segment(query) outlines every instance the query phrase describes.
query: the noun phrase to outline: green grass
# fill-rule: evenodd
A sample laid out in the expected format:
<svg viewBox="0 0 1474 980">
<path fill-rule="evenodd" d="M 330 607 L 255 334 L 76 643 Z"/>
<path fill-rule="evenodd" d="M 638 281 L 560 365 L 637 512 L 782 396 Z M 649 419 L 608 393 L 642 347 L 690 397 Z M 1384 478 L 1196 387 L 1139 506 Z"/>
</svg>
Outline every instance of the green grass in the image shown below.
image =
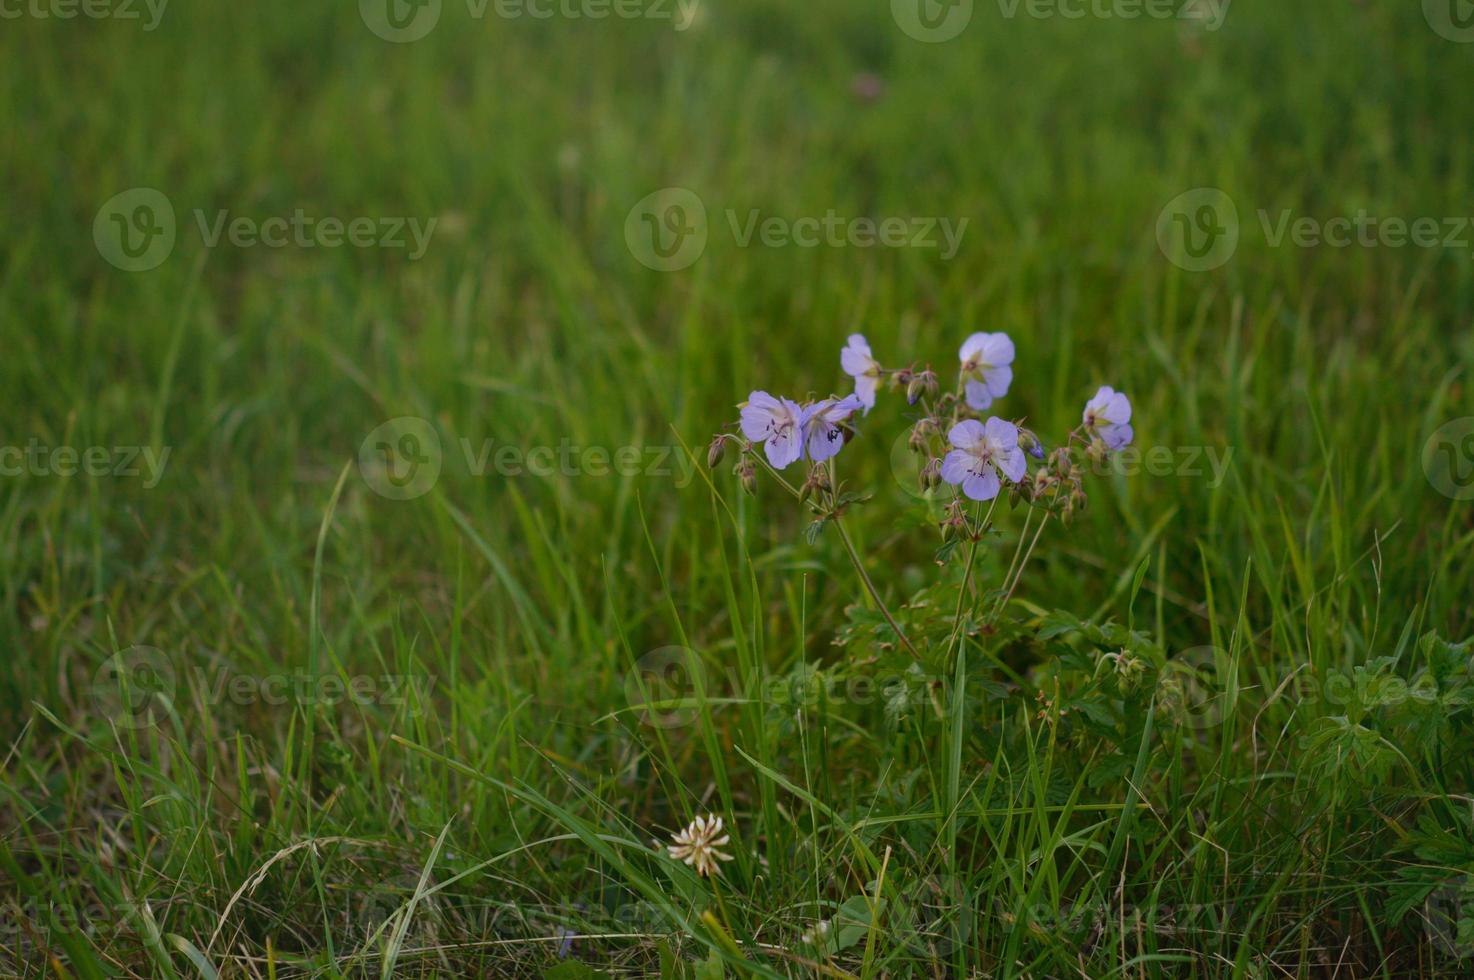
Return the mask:
<svg viewBox="0 0 1474 980">
<path fill-rule="evenodd" d="M 1239 0 L 1216 33 L 1158 21 L 1007 19 L 985 2 L 956 41 L 922 45 L 899 30 L 884 3 L 707 0 L 689 31 L 656 20 L 475 19 L 448 0 L 438 29 L 412 45 L 381 42 L 348 4 L 171 4 L 154 32 L 128 22 L 23 18 L 0 25 L 5 201 L 0 214 L 0 446 L 168 448 L 164 476 L 0 476 L 0 976 L 538 975 L 573 960 L 621 976 L 717 958 L 728 975 L 809 975 L 800 933 L 823 917 L 852 922 L 832 969 L 860 976 L 1317 977 L 1467 976 L 1474 945 L 1438 919 L 1474 870 L 1469 651 L 1419 640 L 1474 636 L 1474 505 L 1437 492 L 1420 459 L 1432 431 L 1474 413 L 1471 248 L 1270 247 L 1256 215 L 1474 216 L 1470 48 L 1435 35 L 1415 3 Z M 1207 471 L 1097 477 L 1082 517 L 1047 529 L 1009 604 L 1019 633 L 966 632 L 960 658 L 937 661 L 900 717 L 860 687 L 907 662 L 895 649 L 838 640 L 875 616 L 833 527 L 809 544 L 802 514 L 771 480 L 751 499 L 704 451 L 750 389 L 823 394 L 842 383 L 837 351 L 855 328 L 890 362 L 931 361 L 945 372 L 972 330 L 1007 330 L 1020 351 L 1006 411 L 1058 435 L 1100 383 L 1132 394 L 1138 444 L 1233 453 L 1220 485 Z M 963 562 L 934 563 L 939 542 L 889 464 L 908 412 L 890 396 L 837 461 L 847 482 L 875 493 L 845 523 L 889 607 L 940 581 L 954 602 Z M 766 214 L 967 217 L 961 250 L 738 247 L 727 217 Z M 263 217 L 438 217 L 428 250 L 204 247 L 192 212 Z M 1189 650 L 1224 650 L 1213 725 L 1101 691 L 1081 664 L 1117 646 L 1104 623 L 1130 625 L 1151 693 Z M 1243 240 L 1221 269 L 1187 273 L 1164 259 L 1153 230 L 1166 201 L 1202 185 L 1223 189 L 1238 206 Z M 634 202 L 672 184 L 696 191 L 711 218 L 707 249 L 690 269 L 656 273 L 634 260 L 623 233 Z M 105 200 L 138 185 L 166 193 L 178 217 L 178 244 L 156 270 L 120 272 L 93 246 L 92 221 Z M 442 439 L 444 470 L 430 493 L 400 502 L 376 494 L 355 462 L 369 432 L 399 415 L 425 418 Z M 473 447 L 647 447 L 662 473 L 476 475 L 459 440 Z M 727 817 L 735 859 L 715 886 L 670 863 L 651 845 L 706 810 Z M 108 662 L 145 646 L 173 695 L 124 728 Z M 1436 670 L 1444 701 L 1310 696 L 1359 668 L 1384 680 Z M 649 724 L 633 665 L 670 646 L 679 690 L 670 727 Z M 970 600 L 1002 585 L 1023 510 L 977 551 Z M 327 698 L 242 696 L 283 677 Z M 321 685 L 357 678 L 379 685 L 360 705 Z M 1079 718 L 1125 705 L 1116 740 Z M 1087 624 L 1053 639 L 1038 632 L 1053 609 Z M 885 81 L 873 104 L 851 91 L 862 71 Z"/>
</svg>

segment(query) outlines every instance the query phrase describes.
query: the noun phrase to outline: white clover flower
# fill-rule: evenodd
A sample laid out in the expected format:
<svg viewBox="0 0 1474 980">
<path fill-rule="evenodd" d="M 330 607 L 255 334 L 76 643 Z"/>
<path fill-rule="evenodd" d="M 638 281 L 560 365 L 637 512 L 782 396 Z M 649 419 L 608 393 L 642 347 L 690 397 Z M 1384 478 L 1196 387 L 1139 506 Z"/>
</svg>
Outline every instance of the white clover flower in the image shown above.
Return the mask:
<svg viewBox="0 0 1474 980">
<path fill-rule="evenodd" d="M 731 837 L 723 832 L 723 821 L 721 817 L 710 815 L 704 817 L 698 816 L 683 830 L 673 836 L 674 844 L 666 846 L 670 857 L 693 867 L 701 875 L 710 875 L 719 871 L 718 861 L 731 861 L 734 857 L 717 849 L 728 844 Z"/>
<path fill-rule="evenodd" d="M 801 934 L 800 941 L 804 944 L 811 946 L 820 946 L 826 941 L 831 929 L 831 922 L 827 918 L 816 923 Z"/>
</svg>

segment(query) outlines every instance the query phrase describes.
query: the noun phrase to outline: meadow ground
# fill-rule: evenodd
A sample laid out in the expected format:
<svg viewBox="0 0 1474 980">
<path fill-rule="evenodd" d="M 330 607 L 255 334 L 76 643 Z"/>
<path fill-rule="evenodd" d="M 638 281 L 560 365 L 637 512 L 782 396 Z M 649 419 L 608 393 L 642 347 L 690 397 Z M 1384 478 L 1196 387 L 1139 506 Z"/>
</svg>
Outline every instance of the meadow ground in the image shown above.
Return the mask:
<svg viewBox="0 0 1474 980">
<path fill-rule="evenodd" d="M 664 975 L 1151 977 L 1455 977 L 1474 969 L 1473 635 L 1474 216 L 1474 50 L 1455 5 L 1239 0 L 1220 19 L 1118 15 L 1137 6 L 977 3 L 955 38 L 952 8 L 846 0 L 641 2 L 603 19 L 449 0 L 383 21 L 373 3 L 65 4 L 26 2 L 1 21 L 0 455 L 0 974 L 21 976 Z M 849 488 L 872 494 L 819 532 L 766 473 L 747 497 L 726 464 L 706 470 L 706 443 L 754 387 L 800 396 L 847 389 L 838 350 L 859 329 L 886 364 L 932 363 L 946 376 L 969 332 L 1007 331 L 1019 351 L 1006 414 L 1062 434 L 1099 384 L 1130 393 L 1139 453 L 1090 478 L 1085 513 L 1046 526 L 997 627 L 990 620 L 1030 511 L 1001 507 L 973 559 L 939 562 L 938 502 L 916 499 L 905 400 L 885 395 L 836 462 Z M 702 879 L 656 849 L 697 813 L 723 815 L 734 860 Z M 849 562 L 847 532 L 887 609 L 943 629 L 902 650 Z M 936 219 L 931 241 L 867 245 L 860 218 Z"/>
</svg>

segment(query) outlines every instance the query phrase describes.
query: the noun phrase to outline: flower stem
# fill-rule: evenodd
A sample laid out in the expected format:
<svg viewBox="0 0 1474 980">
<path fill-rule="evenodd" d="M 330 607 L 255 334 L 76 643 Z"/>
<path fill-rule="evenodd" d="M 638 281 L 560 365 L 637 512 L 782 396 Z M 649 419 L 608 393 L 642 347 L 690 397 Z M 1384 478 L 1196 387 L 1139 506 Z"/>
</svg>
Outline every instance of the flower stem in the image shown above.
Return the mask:
<svg viewBox="0 0 1474 980">
<path fill-rule="evenodd" d="M 880 595 L 869 575 L 839 517 L 835 515 L 832 520 L 835 527 L 857 572 L 870 595 L 901 642 L 911 654 L 919 660 L 921 656 L 902 630 Z"/>
<path fill-rule="evenodd" d="M 918 661 L 921 656 L 904 632 L 888 608 L 867 572 L 838 514 L 834 513 L 831 519 L 846 549 L 847 554 L 871 597 L 902 644 Z M 779 483 L 795 498 L 801 498 L 801 492 L 791 484 L 772 466 L 756 452 L 750 453 L 769 473 Z M 837 485 L 832 460 L 829 467 L 831 495 L 837 496 Z"/>
</svg>

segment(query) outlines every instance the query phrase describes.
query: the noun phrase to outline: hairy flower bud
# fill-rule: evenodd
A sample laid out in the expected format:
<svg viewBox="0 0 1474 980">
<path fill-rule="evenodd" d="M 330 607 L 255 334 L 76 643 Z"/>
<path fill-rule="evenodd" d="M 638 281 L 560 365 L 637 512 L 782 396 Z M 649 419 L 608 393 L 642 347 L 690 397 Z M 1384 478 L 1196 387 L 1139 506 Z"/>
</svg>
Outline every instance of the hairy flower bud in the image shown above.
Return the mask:
<svg viewBox="0 0 1474 980">
<path fill-rule="evenodd" d="M 729 437 L 724 434 L 719 434 L 713 438 L 709 448 L 707 459 L 708 467 L 713 469 L 721 463 L 726 453 L 726 443 Z"/>
</svg>

